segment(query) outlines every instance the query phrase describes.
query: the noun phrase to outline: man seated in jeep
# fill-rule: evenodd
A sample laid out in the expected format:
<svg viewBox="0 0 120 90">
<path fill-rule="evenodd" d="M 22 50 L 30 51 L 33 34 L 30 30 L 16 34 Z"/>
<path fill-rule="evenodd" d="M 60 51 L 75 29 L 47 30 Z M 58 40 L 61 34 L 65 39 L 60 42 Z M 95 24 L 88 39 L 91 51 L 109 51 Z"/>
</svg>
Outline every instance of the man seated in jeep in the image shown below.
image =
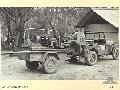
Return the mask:
<svg viewBox="0 0 120 90">
<path fill-rule="evenodd" d="M 79 28 L 81 29 L 77 28 L 75 31 L 75 33 L 73 35 L 73 40 L 77 40 L 77 42 L 81 45 L 85 45 L 85 39 L 84 28 Z"/>
</svg>

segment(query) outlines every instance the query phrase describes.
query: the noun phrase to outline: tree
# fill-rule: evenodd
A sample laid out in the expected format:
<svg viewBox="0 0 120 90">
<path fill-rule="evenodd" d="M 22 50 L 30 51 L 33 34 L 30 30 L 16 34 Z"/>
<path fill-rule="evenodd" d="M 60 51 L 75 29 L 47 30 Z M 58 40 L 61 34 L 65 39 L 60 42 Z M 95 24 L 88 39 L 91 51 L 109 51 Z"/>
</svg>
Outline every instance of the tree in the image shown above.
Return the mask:
<svg viewBox="0 0 120 90">
<path fill-rule="evenodd" d="M 32 8 L 26 7 L 21 7 L 23 8 L 19 7 L 1 7 L 0 9 L 7 15 L 8 21 L 9 19 L 13 21 L 15 25 L 15 31 L 16 35 L 13 37 L 14 41 L 13 39 L 14 43 L 13 41 L 15 47 L 21 47 L 23 35 L 24 35 L 24 26 L 25 22 L 29 20 L 32 16 L 33 14 L 34 16 L 34 8 L 30 7 Z"/>
<path fill-rule="evenodd" d="M 57 31 L 59 32 L 61 36 L 64 36 L 65 33 L 68 33 L 73 31 L 74 27 L 77 23 L 84 15 L 89 9 L 90 8 L 86 8 L 70 7 L 39 7 L 36 8 L 32 7 L 1 7 L 0 9 L 5 13 L 8 19 L 9 21 L 10 19 L 10 23 L 14 22 L 14 26 L 10 27 L 10 26 L 8 23 L 9 28 L 11 28 L 15 27 L 15 29 L 14 31 L 11 29 L 8 29 L 9 32 L 8 32 L 11 37 L 14 32 L 15 34 L 12 38 L 14 38 L 14 42 L 13 40 L 14 46 L 16 46 L 21 47 L 22 39 L 24 34 L 23 34 L 25 29 L 24 27 L 27 21 L 27 24 L 31 24 L 27 26 L 28 28 L 32 26 L 32 27 L 37 28 L 49 28 L 53 30 L 54 32 L 54 37 L 56 36 L 55 33 Z"/>
<path fill-rule="evenodd" d="M 53 30 L 57 31 L 62 35 L 60 36 L 64 36 L 65 33 L 73 32 L 74 31 L 74 27 L 83 16 L 84 18 L 84 15 L 88 12 L 90 8 L 86 8 L 72 7 L 45 7 L 47 8 L 43 8 L 43 10 L 45 14 L 46 18 Z"/>
</svg>

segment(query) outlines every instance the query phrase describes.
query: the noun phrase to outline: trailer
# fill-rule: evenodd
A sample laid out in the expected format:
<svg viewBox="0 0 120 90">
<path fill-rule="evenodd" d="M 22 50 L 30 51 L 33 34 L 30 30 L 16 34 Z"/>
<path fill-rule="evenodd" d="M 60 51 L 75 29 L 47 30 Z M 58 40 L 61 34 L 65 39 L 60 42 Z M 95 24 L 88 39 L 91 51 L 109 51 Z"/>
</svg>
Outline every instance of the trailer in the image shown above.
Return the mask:
<svg viewBox="0 0 120 90">
<path fill-rule="evenodd" d="M 19 59 L 21 60 L 25 60 L 26 64 L 26 67 L 31 70 L 35 70 L 39 67 L 40 63 L 42 65 L 45 72 L 45 73 L 50 74 L 55 73 L 59 67 L 62 59 L 62 55 L 65 54 L 66 54 L 67 57 L 67 54 L 68 50 L 66 49 L 55 49 L 51 48 L 39 47 L 28 47 L 30 48 L 26 47 L 28 48 L 21 48 L 23 49 L 16 52 L 4 52 L 4 54 L 16 54 Z"/>
</svg>

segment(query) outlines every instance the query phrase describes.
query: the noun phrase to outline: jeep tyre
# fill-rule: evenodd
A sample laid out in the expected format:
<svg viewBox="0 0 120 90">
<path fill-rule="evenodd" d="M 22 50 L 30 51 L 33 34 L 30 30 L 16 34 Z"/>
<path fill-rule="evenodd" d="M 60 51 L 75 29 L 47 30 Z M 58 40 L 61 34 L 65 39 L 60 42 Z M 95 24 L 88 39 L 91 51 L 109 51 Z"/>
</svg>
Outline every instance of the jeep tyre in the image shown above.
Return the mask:
<svg viewBox="0 0 120 90">
<path fill-rule="evenodd" d="M 90 51 L 89 55 L 85 58 L 86 64 L 91 66 L 96 64 L 97 62 L 97 55 L 95 51 Z"/>
<path fill-rule="evenodd" d="M 53 56 L 49 56 L 49 58 L 48 56 L 46 60 L 43 64 L 43 67 L 45 71 L 45 73 L 50 74 L 54 73 L 54 71 L 55 73 L 58 67 L 58 60 Z"/>
<path fill-rule="evenodd" d="M 118 60 L 119 52 L 116 48 L 113 48 L 112 53 L 112 55 L 113 59 Z"/>
</svg>

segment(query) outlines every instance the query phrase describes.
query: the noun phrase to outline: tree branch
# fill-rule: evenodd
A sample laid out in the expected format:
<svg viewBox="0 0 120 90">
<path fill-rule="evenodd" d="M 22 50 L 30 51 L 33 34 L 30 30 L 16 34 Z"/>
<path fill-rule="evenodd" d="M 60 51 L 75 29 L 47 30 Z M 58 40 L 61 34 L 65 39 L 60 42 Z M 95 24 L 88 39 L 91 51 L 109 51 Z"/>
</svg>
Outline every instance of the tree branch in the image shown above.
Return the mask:
<svg viewBox="0 0 120 90">
<path fill-rule="evenodd" d="M 45 15 L 47 20 L 51 26 L 53 30 L 53 37 L 57 37 L 56 34 L 55 28 L 52 24 L 50 20 L 49 20 L 47 16 L 47 13 L 44 9 L 44 15 Z"/>
<path fill-rule="evenodd" d="M 29 20 L 29 18 L 28 14 L 31 14 L 29 13 L 31 9 L 32 10 L 34 8 L 28 8 L 26 12 L 24 12 L 24 16 L 27 18 L 24 20 L 24 23 Z"/>
<path fill-rule="evenodd" d="M 51 26 L 54 31 L 55 29 L 50 20 L 48 19 L 47 14 L 44 10 L 44 15 L 45 15 L 47 20 Z"/>
<path fill-rule="evenodd" d="M 6 8 L 2 8 L 3 12 L 4 12 L 15 22 L 17 21 L 4 9 Z"/>
</svg>

